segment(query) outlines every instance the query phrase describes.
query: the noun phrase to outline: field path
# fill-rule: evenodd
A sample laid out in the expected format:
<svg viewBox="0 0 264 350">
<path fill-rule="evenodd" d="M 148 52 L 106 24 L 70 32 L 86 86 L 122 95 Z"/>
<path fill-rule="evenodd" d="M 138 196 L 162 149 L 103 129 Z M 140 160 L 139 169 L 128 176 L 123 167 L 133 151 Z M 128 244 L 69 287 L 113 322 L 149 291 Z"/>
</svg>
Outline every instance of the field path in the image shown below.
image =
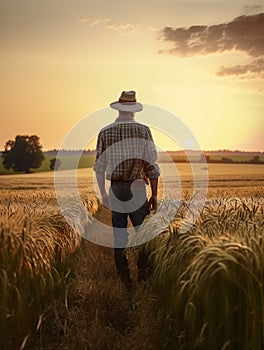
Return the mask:
<svg viewBox="0 0 264 350">
<path fill-rule="evenodd" d="M 70 349 L 74 350 L 97 349 L 149 349 L 153 350 L 162 348 L 159 325 L 153 314 L 153 300 L 148 282 L 138 284 L 134 296 L 128 295 L 123 289 L 116 272 L 113 257 L 113 249 L 93 244 L 86 240 L 83 240 L 80 251 L 77 255 L 72 268 L 72 276 L 69 281 L 66 301 L 59 301 L 50 311 L 43 328 L 43 335 L 41 340 L 43 349 Z M 98 220 L 108 225 L 112 222 L 110 211 L 101 207 L 96 216 Z M 39 343 L 36 347 L 40 348 Z"/>
</svg>

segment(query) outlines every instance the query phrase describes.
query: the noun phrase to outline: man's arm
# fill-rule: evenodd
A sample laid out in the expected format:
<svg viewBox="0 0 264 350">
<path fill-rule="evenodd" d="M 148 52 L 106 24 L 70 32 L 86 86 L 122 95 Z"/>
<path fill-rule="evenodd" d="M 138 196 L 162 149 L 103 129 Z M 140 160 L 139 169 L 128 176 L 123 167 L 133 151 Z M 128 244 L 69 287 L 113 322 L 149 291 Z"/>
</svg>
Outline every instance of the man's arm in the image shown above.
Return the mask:
<svg viewBox="0 0 264 350">
<path fill-rule="evenodd" d="M 96 172 L 96 178 L 98 185 L 102 200 L 102 203 L 104 206 L 109 208 L 109 204 L 108 195 L 105 188 L 105 173 L 103 172 Z"/>
<path fill-rule="evenodd" d="M 158 200 L 157 202 L 158 186 L 158 177 L 154 178 L 151 178 L 149 179 L 151 188 L 151 196 L 149 200 L 149 208 L 152 209 L 156 211 L 157 210 Z"/>
<path fill-rule="evenodd" d="M 151 196 L 149 200 L 149 208 L 155 210 L 156 212 L 158 203 L 157 199 L 158 189 L 158 178 L 160 175 L 160 171 L 159 167 L 157 163 L 157 153 L 156 149 L 151 132 L 149 128 L 146 128 L 146 141 L 147 139 L 146 146 L 144 152 L 144 172 L 147 177 L 149 180 L 151 188 Z"/>
<path fill-rule="evenodd" d="M 103 134 L 101 130 L 98 136 L 96 148 L 96 157 L 93 169 L 95 172 L 98 185 L 102 200 L 102 204 L 107 207 L 109 208 L 108 196 L 106 191 L 105 188 L 105 179 L 106 163 L 104 155 L 105 148 L 103 138 Z"/>
</svg>

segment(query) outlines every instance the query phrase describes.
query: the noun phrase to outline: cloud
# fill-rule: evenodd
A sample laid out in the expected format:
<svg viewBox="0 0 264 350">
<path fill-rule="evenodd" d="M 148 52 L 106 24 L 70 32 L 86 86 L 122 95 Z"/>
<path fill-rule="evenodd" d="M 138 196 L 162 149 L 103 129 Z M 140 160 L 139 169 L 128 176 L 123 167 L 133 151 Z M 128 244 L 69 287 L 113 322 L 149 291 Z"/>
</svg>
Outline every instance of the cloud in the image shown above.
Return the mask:
<svg viewBox="0 0 264 350">
<path fill-rule="evenodd" d="M 97 19 L 93 19 L 81 17 L 79 18 L 82 23 L 86 23 L 90 25 L 92 27 L 96 25 L 98 22 L 99 24 L 99 20 Z"/>
<path fill-rule="evenodd" d="M 97 19 L 94 20 L 90 22 L 90 26 L 93 26 L 97 24 L 98 22 L 99 24 L 99 20 L 95 20 Z"/>
<path fill-rule="evenodd" d="M 160 50 L 159 53 L 187 57 L 235 51 L 244 53 L 251 57 L 250 62 L 244 65 L 239 65 L 228 67 L 221 66 L 216 73 L 219 76 L 226 76 L 231 75 L 240 76 L 246 76 L 251 79 L 253 78 L 264 79 L 264 13 L 252 15 L 244 15 L 236 18 L 230 22 L 226 23 L 208 26 L 202 25 L 194 25 L 188 28 L 182 27 L 177 28 L 167 27 L 162 29 L 160 39 L 164 42 L 168 42 L 172 43 L 172 48 L 165 50 Z M 253 8 L 258 9 L 257 5 Z"/>
<path fill-rule="evenodd" d="M 264 7 L 263 5 L 248 5 L 243 7 L 243 14 L 246 15 L 259 13 L 263 11 Z"/>
<path fill-rule="evenodd" d="M 147 29 L 152 32 L 159 31 L 160 29 L 160 28 L 152 26 L 148 26 Z"/>
<path fill-rule="evenodd" d="M 127 31 L 135 31 L 139 26 L 134 24 L 122 22 L 114 21 L 110 19 L 104 19 L 105 27 L 108 29 L 118 30 Z"/>
<path fill-rule="evenodd" d="M 254 60 L 247 64 L 243 65 L 238 65 L 230 67 L 226 67 L 222 66 L 219 69 L 216 73 L 219 76 L 235 75 L 236 76 L 247 75 L 248 77 L 255 78 L 259 78 L 264 79 L 264 57 L 262 57 Z"/>
<path fill-rule="evenodd" d="M 187 57 L 187 56 L 204 55 L 215 53 L 219 53 L 232 50 L 244 52 L 255 58 L 264 54 L 264 13 L 255 15 L 247 16 L 244 15 L 236 18 L 232 21 L 227 23 L 209 26 L 201 25 L 197 25 L 186 28 L 179 28 L 165 27 L 161 32 L 161 41 L 172 42 L 173 46 L 170 50 L 160 50 L 161 53 L 167 53 Z"/>
<path fill-rule="evenodd" d="M 103 25 L 105 29 L 119 31 L 127 34 L 135 31 L 138 30 L 139 26 L 138 24 L 134 24 L 123 22 L 113 21 L 115 20 L 109 19 L 94 19 L 83 17 L 79 17 L 79 20 L 83 23 L 87 24 L 91 27 L 95 26 L 95 25 L 99 24 Z"/>
<path fill-rule="evenodd" d="M 147 32 L 155 33 L 159 31 L 160 31 L 160 27 L 153 26 L 149 25 L 141 26 L 143 25 L 136 24 L 120 21 L 116 21 L 110 18 L 105 18 L 95 19 L 87 17 L 79 17 L 78 20 L 79 21 L 92 27 L 98 24 L 100 27 L 110 31 L 114 31 L 119 32 L 123 34 L 130 34 L 136 32 L 141 35 L 145 35 L 143 34 Z"/>
</svg>

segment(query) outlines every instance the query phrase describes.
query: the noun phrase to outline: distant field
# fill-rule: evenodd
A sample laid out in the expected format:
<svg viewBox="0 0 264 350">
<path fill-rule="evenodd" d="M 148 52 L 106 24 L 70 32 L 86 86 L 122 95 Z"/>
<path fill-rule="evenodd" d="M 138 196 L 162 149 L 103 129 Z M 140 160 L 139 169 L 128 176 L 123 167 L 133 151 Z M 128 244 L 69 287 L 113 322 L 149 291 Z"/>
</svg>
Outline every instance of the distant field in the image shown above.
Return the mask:
<svg viewBox="0 0 264 350">
<path fill-rule="evenodd" d="M 190 159 L 184 154 L 184 152 L 179 153 L 175 152 L 169 152 L 164 154 L 160 153 L 158 156 L 158 162 L 163 163 L 171 162 L 180 163 L 185 163 L 191 161 L 198 162 L 200 157 L 194 154 Z M 255 156 L 247 153 L 236 155 L 238 154 L 231 155 L 233 154 L 214 155 L 213 153 L 209 155 L 209 162 L 219 161 L 220 162 L 223 157 L 231 160 L 231 161 L 239 163 L 248 162 Z M 78 169 L 88 168 L 92 167 L 94 163 L 95 157 L 94 155 L 84 155 L 80 157 L 79 165 Z M 62 162 L 61 169 L 65 170 L 72 169 L 72 165 L 76 156 L 77 155 L 64 155 L 59 158 Z M 37 169 L 32 169 L 32 173 L 46 172 L 51 171 L 49 167 L 50 161 L 55 156 L 45 156 L 45 159 L 42 163 L 41 167 Z M 2 162 L 2 158 L 0 158 L 0 175 L 14 174 L 14 170 L 8 170 L 4 169 Z M 264 162 L 264 155 L 260 154 L 259 157 L 259 162 Z"/>
<path fill-rule="evenodd" d="M 222 158 L 230 159 L 231 161 L 240 163 L 241 162 L 249 162 L 253 157 L 254 156 L 247 154 L 243 155 L 209 155 L 210 162 L 211 161 L 221 161 Z M 185 155 L 180 154 L 180 155 L 175 154 L 171 153 L 173 154 L 169 154 L 170 158 L 175 162 L 185 162 L 189 161 L 187 156 Z M 159 162 L 168 161 L 168 157 L 167 155 L 165 156 L 161 154 L 159 157 Z M 264 155 L 260 155 L 259 158 L 260 162 L 264 162 Z M 196 156 L 192 156 L 194 157 L 190 158 L 196 161 L 200 158 Z"/>
<path fill-rule="evenodd" d="M 88 168 L 93 166 L 94 161 L 95 157 L 93 156 L 85 155 L 80 158 L 79 164 L 79 168 Z M 51 156 L 46 156 L 44 161 L 42 163 L 41 167 L 37 169 L 32 169 L 33 174 L 34 173 L 51 171 L 49 167 L 51 159 L 55 157 Z M 64 170 L 71 169 L 71 166 L 72 162 L 76 156 L 72 155 L 68 155 L 70 156 L 63 156 L 59 158 L 62 162 L 62 166 Z M 0 157 L 0 175 L 13 174 L 14 174 L 14 170 L 7 170 L 3 167 L 2 160 Z"/>
<path fill-rule="evenodd" d="M 228 158 L 234 161 L 235 162 L 245 162 L 249 161 L 253 158 L 252 155 L 233 155 L 229 156 L 225 156 L 223 157 Z M 224 156 L 208 156 L 213 160 L 222 160 L 220 159 Z M 261 160 L 259 161 L 264 161 L 264 157 L 262 154 L 259 159 Z"/>
</svg>

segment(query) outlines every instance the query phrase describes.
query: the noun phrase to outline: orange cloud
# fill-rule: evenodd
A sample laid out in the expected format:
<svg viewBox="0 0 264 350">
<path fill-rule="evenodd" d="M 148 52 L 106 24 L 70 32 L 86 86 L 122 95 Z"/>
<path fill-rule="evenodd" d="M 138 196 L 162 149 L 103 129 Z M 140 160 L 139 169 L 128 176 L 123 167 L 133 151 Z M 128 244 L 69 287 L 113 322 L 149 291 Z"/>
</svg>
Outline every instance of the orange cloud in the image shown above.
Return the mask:
<svg viewBox="0 0 264 350">
<path fill-rule="evenodd" d="M 83 17 L 79 17 L 79 20 L 83 23 L 87 24 L 91 27 L 95 26 L 95 25 L 99 24 L 103 25 L 106 29 L 112 30 L 121 31 L 125 33 L 130 33 L 135 31 L 139 29 L 139 25 L 138 24 L 134 24 L 123 22 L 114 21 L 114 20 L 108 18 L 104 19 L 95 19 Z"/>
<path fill-rule="evenodd" d="M 122 30 L 129 31 L 133 31 L 137 29 L 138 27 L 138 25 L 133 24 L 129 23 L 114 21 L 110 19 L 104 19 L 105 25 L 107 29 Z"/>
<path fill-rule="evenodd" d="M 185 57 L 200 55 L 206 55 L 231 51 L 243 52 L 255 59 L 244 66 L 225 67 L 221 67 L 217 73 L 218 76 L 229 75 L 241 75 L 249 73 L 260 73 L 263 79 L 264 45 L 264 13 L 246 16 L 244 15 L 236 18 L 230 22 L 221 24 L 208 26 L 202 25 L 195 25 L 188 28 L 182 27 L 178 28 L 166 27 L 161 30 L 161 41 L 172 43 L 172 47 L 168 50 L 161 50 L 158 52 L 173 55 Z"/>
<path fill-rule="evenodd" d="M 222 65 L 219 69 L 216 74 L 219 76 L 233 75 L 237 75 L 238 76 L 247 74 L 249 77 L 249 75 L 253 78 L 260 78 L 264 79 L 264 58 L 260 58 L 254 60 L 247 64 L 243 65 L 238 65 L 230 67 L 223 67 Z"/>
</svg>

